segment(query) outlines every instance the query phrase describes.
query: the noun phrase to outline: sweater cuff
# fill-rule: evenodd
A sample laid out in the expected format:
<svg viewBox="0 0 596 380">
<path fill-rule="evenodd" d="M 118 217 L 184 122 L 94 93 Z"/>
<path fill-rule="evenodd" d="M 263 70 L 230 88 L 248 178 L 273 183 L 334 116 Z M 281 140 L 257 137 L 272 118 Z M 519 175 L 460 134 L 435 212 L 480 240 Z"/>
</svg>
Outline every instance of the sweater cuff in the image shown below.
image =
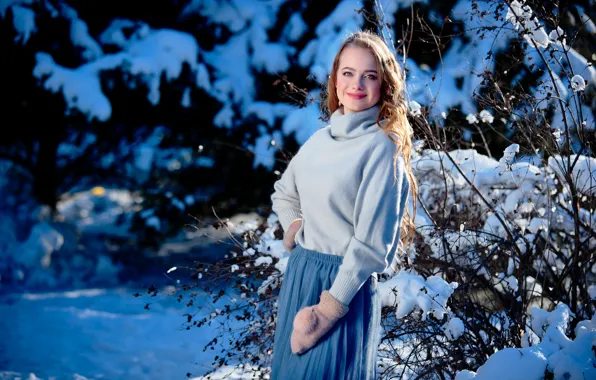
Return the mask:
<svg viewBox="0 0 596 380">
<path fill-rule="evenodd" d="M 302 215 L 300 211 L 292 208 L 287 208 L 285 209 L 278 209 L 276 213 L 277 213 L 280 222 L 284 231 L 287 231 L 290 224 L 297 219 L 301 219 Z"/>
<path fill-rule="evenodd" d="M 366 281 L 366 280 L 363 281 L 358 278 L 346 273 L 340 271 L 337 275 L 329 291 L 330 294 L 339 301 L 343 303 L 344 305 L 349 306 L 351 301 L 362 286 Z"/>
</svg>

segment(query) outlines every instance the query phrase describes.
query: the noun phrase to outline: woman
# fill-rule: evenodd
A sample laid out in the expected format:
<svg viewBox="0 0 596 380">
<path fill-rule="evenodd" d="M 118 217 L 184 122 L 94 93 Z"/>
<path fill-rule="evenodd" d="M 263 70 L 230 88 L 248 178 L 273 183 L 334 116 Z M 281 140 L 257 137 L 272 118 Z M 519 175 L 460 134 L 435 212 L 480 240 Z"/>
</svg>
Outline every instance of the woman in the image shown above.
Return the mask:
<svg viewBox="0 0 596 380">
<path fill-rule="evenodd" d="M 393 261 L 399 244 L 412 230 L 413 224 L 406 207 L 408 193 L 416 194 L 416 183 L 411 171 L 409 159 L 412 146 L 410 126 L 407 121 L 403 74 L 394 57 L 380 37 L 368 32 L 357 32 L 345 40 L 335 57 L 328 85 L 327 107 L 331 115 L 330 125 L 314 133 L 293 158 L 282 176 L 274 185 L 275 192 L 271 196 L 273 207 L 284 230 L 284 247 L 291 252 L 278 301 L 278 312 L 273 352 L 272 379 L 375 379 L 381 309 L 376 276 Z"/>
</svg>

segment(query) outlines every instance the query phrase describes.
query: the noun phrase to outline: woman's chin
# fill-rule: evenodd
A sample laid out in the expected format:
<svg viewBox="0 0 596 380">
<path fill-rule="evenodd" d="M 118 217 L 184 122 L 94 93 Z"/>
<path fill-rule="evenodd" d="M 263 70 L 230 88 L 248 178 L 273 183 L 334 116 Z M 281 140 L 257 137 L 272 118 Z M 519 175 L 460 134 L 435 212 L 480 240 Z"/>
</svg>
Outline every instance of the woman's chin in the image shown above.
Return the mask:
<svg viewBox="0 0 596 380">
<path fill-rule="evenodd" d="M 351 113 L 360 112 L 368 109 L 374 106 L 374 104 L 370 104 L 366 103 L 367 104 L 352 104 L 344 105 L 344 114 Z"/>
</svg>

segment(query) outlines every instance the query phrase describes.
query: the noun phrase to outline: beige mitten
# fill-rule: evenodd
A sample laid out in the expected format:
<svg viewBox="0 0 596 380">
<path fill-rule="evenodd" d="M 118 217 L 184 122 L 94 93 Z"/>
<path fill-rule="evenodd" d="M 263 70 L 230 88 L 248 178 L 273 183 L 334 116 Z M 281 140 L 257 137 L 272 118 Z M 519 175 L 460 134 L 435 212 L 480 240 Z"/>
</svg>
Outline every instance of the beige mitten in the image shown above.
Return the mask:
<svg viewBox="0 0 596 380">
<path fill-rule="evenodd" d="M 316 305 L 301 309 L 294 318 L 293 329 L 291 336 L 291 349 L 294 354 L 301 354 L 315 346 L 319 339 L 329 331 L 337 321 L 347 314 L 349 308 L 335 298 L 326 290 L 320 295 L 320 302 Z"/>
</svg>

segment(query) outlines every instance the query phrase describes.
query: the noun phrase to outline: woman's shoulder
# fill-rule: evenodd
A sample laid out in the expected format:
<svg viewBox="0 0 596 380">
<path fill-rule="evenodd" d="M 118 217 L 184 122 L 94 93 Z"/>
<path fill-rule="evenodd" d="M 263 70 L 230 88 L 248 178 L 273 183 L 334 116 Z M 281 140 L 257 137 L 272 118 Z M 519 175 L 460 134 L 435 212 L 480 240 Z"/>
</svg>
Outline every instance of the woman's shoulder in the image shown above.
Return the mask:
<svg viewBox="0 0 596 380">
<path fill-rule="evenodd" d="M 372 137 L 370 143 L 369 149 L 373 152 L 377 152 L 380 154 L 394 154 L 397 148 L 396 143 L 389 137 L 385 131 L 379 128 L 379 130 L 372 134 Z"/>
<path fill-rule="evenodd" d="M 325 135 L 328 135 L 327 128 L 329 127 L 324 127 L 317 130 L 313 133 L 300 145 L 297 155 L 304 155 L 306 151 L 307 155 L 313 152 L 319 151 L 324 143 Z"/>
<path fill-rule="evenodd" d="M 317 130 L 309 137 L 307 139 L 302 146 L 306 146 L 308 144 L 310 145 L 328 137 L 329 135 L 329 131 L 330 125 L 328 125 L 324 127 Z"/>
<path fill-rule="evenodd" d="M 369 147 L 369 157 L 375 160 L 390 160 L 392 163 L 397 150 L 398 152 L 398 147 L 397 143 L 390 138 L 385 131 L 380 129 L 379 131 L 375 132 L 371 140 Z M 404 154 L 400 152 L 397 157 L 396 163 L 398 169 L 405 167 L 405 160 L 403 155 Z"/>
</svg>

